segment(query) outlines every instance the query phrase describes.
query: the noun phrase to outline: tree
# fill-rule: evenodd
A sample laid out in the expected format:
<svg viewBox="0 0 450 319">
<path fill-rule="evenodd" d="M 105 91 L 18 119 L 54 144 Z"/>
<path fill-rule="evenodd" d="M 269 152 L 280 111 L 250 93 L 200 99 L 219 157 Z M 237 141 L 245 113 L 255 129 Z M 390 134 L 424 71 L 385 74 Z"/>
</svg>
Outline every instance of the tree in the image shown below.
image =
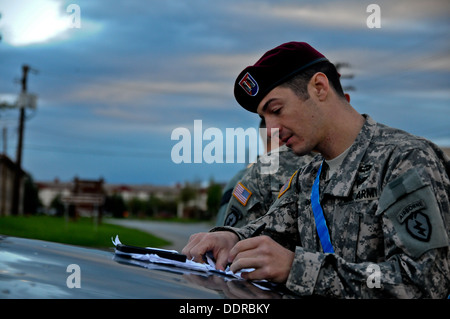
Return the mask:
<svg viewBox="0 0 450 319">
<path fill-rule="evenodd" d="M 38 189 L 34 182 L 32 177 L 28 174 L 25 178 L 24 188 L 23 205 L 23 209 L 25 214 L 36 214 L 38 210 L 42 205 L 39 199 L 38 193 Z"/>
<path fill-rule="evenodd" d="M 183 188 L 180 190 L 179 199 L 181 201 L 182 213 L 179 217 L 188 218 L 197 218 L 200 212 L 195 201 L 197 199 L 199 191 L 199 184 L 186 182 Z M 190 201 L 194 201 L 194 205 L 191 205 Z"/>
<path fill-rule="evenodd" d="M 207 190 L 207 209 L 209 213 L 211 218 L 212 217 L 216 215 L 220 207 L 220 205 L 222 194 L 222 187 L 221 185 L 216 183 L 212 180 L 211 180 Z"/>
<path fill-rule="evenodd" d="M 186 183 L 184 187 L 181 189 L 180 194 L 180 200 L 185 204 L 186 204 L 190 201 L 196 199 L 197 195 L 197 191 L 196 188 L 189 183 Z"/>
<path fill-rule="evenodd" d="M 162 217 L 171 217 L 176 216 L 177 210 L 177 203 L 175 200 L 167 199 L 162 199 L 153 194 L 151 194 L 147 202 L 146 211 L 147 216 Z"/>
<path fill-rule="evenodd" d="M 53 198 L 53 199 L 50 204 L 50 208 L 53 209 L 54 209 L 56 217 L 57 216 L 63 216 L 65 211 L 65 207 L 63 202 L 62 201 L 60 193 Z"/>
<path fill-rule="evenodd" d="M 137 197 L 133 197 L 132 199 L 128 201 L 127 205 L 131 214 L 139 217 L 143 217 L 145 213 L 146 209 L 146 201 L 142 200 L 141 199 Z"/>
<path fill-rule="evenodd" d="M 112 194 L 114 195 L 108 196 L 107 195 L 105 199 L 104 210 L 110 213 L 112 213 L 113 217 L 120 217 L 118 218 L 124 217 L 124 215 L 127 210 L 127 208 L 123 199 L 121 195 L 116 194 Z"/>
</svg>

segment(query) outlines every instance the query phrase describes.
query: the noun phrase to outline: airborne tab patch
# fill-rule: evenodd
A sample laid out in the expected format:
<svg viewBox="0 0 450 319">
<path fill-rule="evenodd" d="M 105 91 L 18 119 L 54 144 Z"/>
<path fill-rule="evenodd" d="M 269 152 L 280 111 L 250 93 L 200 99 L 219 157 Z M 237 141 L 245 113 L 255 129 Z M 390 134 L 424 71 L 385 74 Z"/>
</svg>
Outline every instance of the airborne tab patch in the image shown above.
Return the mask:
<svg viewBox="0 0 450 319">
<path fill-rule="evenodd" d="M 401 211 L 397 216 L 399 223 L 403 223 L 409 216 L 412 213 L 426 208 L 426 205 L 423 200 L 419 199 L 419 200 L 409 204 L 401 210 Z"/>
<path fill-rule="evenodd" d="M 233 196 L 244 206 L 246 206 L 247 203 L 252 194 L 252 192 L 245 187 L 240 181 L 236 186 L 233 191 Z"/>
</svg>

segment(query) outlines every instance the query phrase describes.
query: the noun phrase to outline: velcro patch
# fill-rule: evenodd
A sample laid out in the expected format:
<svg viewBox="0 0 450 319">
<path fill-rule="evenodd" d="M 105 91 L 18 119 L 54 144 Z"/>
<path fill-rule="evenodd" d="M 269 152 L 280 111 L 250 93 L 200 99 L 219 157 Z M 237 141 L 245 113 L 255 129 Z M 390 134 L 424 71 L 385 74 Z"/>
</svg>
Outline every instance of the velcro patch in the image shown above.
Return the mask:
<svg viewBox="0 0 450 319">
<path fill-rule="evenodd" d="M 244 206 L 246 206 L 247 203 L 252 194 L 252 192 L 245 187 L 240 181 L 236 186 L 233 191 L 233 196 Z"/>
<path fill-rule="evenodd" d="M 283 186 L 280 190 L 278 196 L 279 199 L 291 186 L 292 181 L 295 176 L 296 175 L 298 171 L 295 171 L 293 175 L 291 177 Z"/>
<path fill-rule="evenodd" d="M 243 215 L 242 214 L 236 207 L 232 205 L 231 207 L 231 211 L 226 218 L 224 224 L 224 226 L 228 226 L 232 227 L 236 225 L 238 221 L 242 219 Z"/>
</svg>

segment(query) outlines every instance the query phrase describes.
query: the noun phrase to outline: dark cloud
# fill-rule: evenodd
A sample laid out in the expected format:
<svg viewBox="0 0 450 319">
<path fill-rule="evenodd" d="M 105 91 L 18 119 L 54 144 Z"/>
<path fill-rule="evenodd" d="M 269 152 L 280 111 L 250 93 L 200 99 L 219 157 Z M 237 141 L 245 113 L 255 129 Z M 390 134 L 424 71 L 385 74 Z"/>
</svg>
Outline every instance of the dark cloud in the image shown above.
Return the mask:
<svg viewBox="0 0 450 319">
<path fill-rule="evenodd" d="M 186 1 L 171 0 L 145 1 L 134 0 L 123 2 L 76 0 L 81 10 L 81 29 L 69 29 L 43 43 L 15 46 L 7 41 L 14 24 L 2 25 L 12 4 L 28 6 L 31 1 L 19 0 L 12 2 L 0 1 L 0 30 L 5 36 L 0 45 L 0 99 L 10 98 L 20 92 L 20 85 L 13 80 L 21 77 L 21 65 L 26 62 L 40 71 L 29 76 L 29 91 L 39 94 L 38 109 L 26 123 L 24 165 L 36 179 L 71 178 L 76 175 L 102 176 L 110 182 L 171 183 L 196 178 L 207 180 L 212 176 L 224 181 L 243 165 L 175 165 L 170 160 L 170 151 L 175 142 L 170 139 L 171 130 L 178 127 L 191 127 L 195 119 L 201 119 L 206 127 L 257 127 L 258 118 L 237 106 L 232 93 L 234 78 L 242 68 L 252 63 L 267 50 L 283 42 L 294 40 L 310 42 L 334 62 L 348 62 L 352 66 L 343 72 L 355 75 L 352 80 L 343 80 L 344 84 L 354 86 L 357 91 L 351 91 L 353 105 L 358 111 L 370 113 L 376 120 L 425 136 L 441 144 L 450 145 L 450 132 L 448 128 L 450 89 L 450 48 L 447 40 L 450 32 L 450 6 L 448 1 L 378 1 L 381 11 L 381 29 L 369 29 L 366 24 L 368 1 L 347 0 L 343 1 L 206 1 L 202 0 Z M 0 116 L 0 122 L 13 132 L 17 125 L 9 113 L 7 121 Z M 8 140 L 9 154 L 13 157 L 17 136 L 11 132 Z M 68 15 L 65 8 L 74 1 L 60 1 L 60 16 Z M 48 0 L 33 0 L 33 3 L 43 3 Z"/>
</svg>

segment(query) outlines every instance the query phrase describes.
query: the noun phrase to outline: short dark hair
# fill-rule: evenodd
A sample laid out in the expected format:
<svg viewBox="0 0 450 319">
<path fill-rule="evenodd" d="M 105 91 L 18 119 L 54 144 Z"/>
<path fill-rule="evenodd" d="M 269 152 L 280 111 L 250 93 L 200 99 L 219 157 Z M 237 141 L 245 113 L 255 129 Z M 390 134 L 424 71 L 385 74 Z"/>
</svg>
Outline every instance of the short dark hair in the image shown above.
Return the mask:
<svg viewBox="0 0 450 319">
<path fill-rule="evenodd" d="M 324 73 L 333 87 L 336 92 L 340 97 L 345 98 L 345 97 L 340 81 L 340 76 L 334 64 L 330 62 L 326 61 L 314 65 L 296 75 L 279 86 L 291 88 L 295 94 L 300 98 L 306 100 L 310 97 L 307 90 L 307 86 L 313 75 L 319 72 Z"/>
</svg>

